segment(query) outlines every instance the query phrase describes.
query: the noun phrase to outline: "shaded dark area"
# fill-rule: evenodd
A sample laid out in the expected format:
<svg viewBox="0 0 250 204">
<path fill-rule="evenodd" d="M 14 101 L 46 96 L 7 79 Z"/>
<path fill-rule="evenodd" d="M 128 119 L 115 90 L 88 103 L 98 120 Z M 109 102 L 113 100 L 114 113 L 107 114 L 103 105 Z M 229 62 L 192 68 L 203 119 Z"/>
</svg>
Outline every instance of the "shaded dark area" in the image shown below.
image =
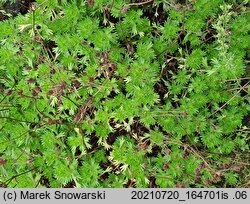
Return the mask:
<svg viewBox="0 0 250 204">
<path fill-rule="evenodd" d="M 90 138 L 90 141 L 89 142 L 91 145 L 92 146 L 91 149 L 88 150 L 88 152 L 93 152 L 99 148 L 99 146 L 97 142 L 98 142 L 99 138 L 100 137 L 98 137 L 93 133 L 92 133 L 89 138 Z"/>
<path fill-rule="evenodd" d="M 17 0 L 16 2 L 12 3 L 11 1 L 7 1 L 0 9 L 3 9 L 8 14 L 8 13 L 12 15 L 14 17 L 18 15 L 19 13 L 23 15 L 24 15 L 29 12 L 30 7 L 33 1 L 34 2 L 36 1 L 34 0 Z M 5 20 L 9 18 L 9 15 L 0 14 L 0 20 Z"/>
<path fill-rule="evenodd" d="M 154 23 L 159 23 L 160 25 L 164 25 L 165 22 L 168 16 L 168 13 L 164 11 L 163 4 L 164 3 L 161 3 L 157 6 L 152 6 L 152 4 L 147 5 L 143 6 L 145 7 L 144 17 L 148 18 L 149 20 L 150 18 L 151 23 L 156 22 Z"/>
<path fill-rule="evenodd" d="M 210 44 L 211 44 L 216 40 L 215 36 L 217 33 L 215 29 L 210 25 L 209 29 L 208 27 L 207 30 L 207 31 L 204 38 L 202 39 L 201 39 L 203 43 Z"/>
<path fill-rule="evenodd" d="M 250 128 L 250 113 L 248 113 L 243 119 L 242 125 Z M 249 140 L 249 142 L 250 142 L 250 141 Z"/>
<path fill-rule="evenodd" d="M 134 121 L 131 126 L 131 132 L 133 132 L 137 134 L 138 136 L 142 136 L 146 133 L 149 133 L 150 130 L 147 128 L 140 122 L 140 118 L 139 117 L 135 117 L 134 120 Z"/>
<path fill-rule="evenodd" d="M 122 186 L 125 188 L 136 188 L 136 184 L 135 181 L 130 180 L 125 184 Z"/>
<path fill-rule="evenodd" d="M 161 154 L 162 148 L 155 144 L 154 144 L 152 148 L 152 152 L 151 153 L 147 153 L 146 156 L 147 157 L 157 157 L 157 156 L 160 152 Z"/>
<path fill-rule="evenodd" d="M 119 136 L 122 136 L 128 134 L 128 133 L 123 127 L 123 126 L 120 128 L 115 128 L 115 125 L 118 124 L 114 122 L 113 119 L 110 122 L 110 126 L 115 129 L 116 129 L 115 132 L 111 133 L 109 133 L 109 135 L 107 139 L 107 143 L 110 145 L 114 145 L 113 144 Z"/>
<path fill-rule="evenodd" d="M 161 105 L 165 105 L 165 100 L 164 98 L 168 91 L 167 87 L 162 79 L 161 79 L 155 84 L 154 88 L 155 92 L 157 92 L 159 94 L 160 100 Z"/>
<path fill-rule="evenodd" d="M 18 0 L 17 4 L 18 4 L 20 9 L 20 13 L 23 15 L 27 13 L 28 13 L 30 7 L 33 2 L 37 2 L 34 0 Z"/>
<path fill-rule="evenodd" d="M 102 162 L 100 163 L 100 167 L 105 171 L 108 167 L 112 167 L 114 170 L 115 168 L 110 161 L 106 161 L 108 162 Z M 109 177 L 109 173 L 107 171 L 106 173 L 102 174 L 99 179 L 101 181 L 103 181 Z"/>
<path fill-rule="evenodd" d="M 149 177 L 149 182 L 150 180 L 149 184 L 149 188 L 160 188 L 160 186 L 156 184 L 156 178 L 154 176 L 150 176 L 152 177 Z"/>
<path fill-rule="evenodd" d="M 46 188 L 50 188 L 50 183 L 49 179 L 44 176 L 41 176 L 40 181 L 39 180 L 40 184 L 41 184 L 45 186 Z"/>
<path fill-rule="evenodd" d="M 57 54 L 53 51 L 54 50 L 52 49 L 57 47 L 55 41 L 49 40 L 47 41 L 46 42 L 45 40 L 44 45 L 48 53 L 49 57 L 53 60 L 55 58 L 55 54 Z"/>
</svg>

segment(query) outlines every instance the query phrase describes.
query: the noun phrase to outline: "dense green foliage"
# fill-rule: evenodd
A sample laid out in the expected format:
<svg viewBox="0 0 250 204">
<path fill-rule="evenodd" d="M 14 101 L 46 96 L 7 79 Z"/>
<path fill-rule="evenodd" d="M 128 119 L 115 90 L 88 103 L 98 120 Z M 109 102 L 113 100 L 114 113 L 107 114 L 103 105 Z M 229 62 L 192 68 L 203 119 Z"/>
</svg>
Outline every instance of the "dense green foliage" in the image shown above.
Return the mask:
<svg viewBox="0 0 250 204">
<path fill-rule="evenodd" d="M 150 1 L 145 3 L 141 1 L 113 0 L 63 1 L 59 5 L 57 0 L 44 1 L 38 0 L 26 15 L 20 15 L 0 22 L 0 182 L 3 187 L 245 187 L 249 186 L 249 113 L 250 105 L 249 88 L 250 24 L 249 1 L 223 0 Z"/>
</svg>

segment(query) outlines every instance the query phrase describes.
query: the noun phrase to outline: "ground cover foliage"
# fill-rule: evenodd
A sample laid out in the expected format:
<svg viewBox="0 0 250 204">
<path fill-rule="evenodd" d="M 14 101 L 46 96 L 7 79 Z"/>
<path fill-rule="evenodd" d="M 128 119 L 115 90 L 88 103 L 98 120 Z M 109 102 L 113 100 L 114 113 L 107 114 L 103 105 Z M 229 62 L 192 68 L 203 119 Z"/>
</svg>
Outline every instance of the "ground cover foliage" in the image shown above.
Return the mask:
<svg viewBox="0 0 250 204">
<path fill-rule="evenodd" d="M 249 100 L 249 68 L 250 26 L 249 1 L 223 0 L 182 0 L 156 1 L 99 0 L 77 1 L 37 0 L 34 5 L 29 1 L 23 1 L 30 7 L 17 15 L 9 10 L 3 12 L 0 24 L 0 181 L 1 187 L 249 187 Z"/>
</svg>

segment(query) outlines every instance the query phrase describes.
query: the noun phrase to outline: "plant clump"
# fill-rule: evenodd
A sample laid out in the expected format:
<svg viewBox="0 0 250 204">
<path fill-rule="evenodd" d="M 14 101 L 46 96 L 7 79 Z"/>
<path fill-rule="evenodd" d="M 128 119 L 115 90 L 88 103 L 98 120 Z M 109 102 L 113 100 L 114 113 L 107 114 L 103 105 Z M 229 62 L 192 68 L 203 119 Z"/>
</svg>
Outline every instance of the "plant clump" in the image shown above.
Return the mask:
<svg viewBox="0 0 250 204">
<path fill-rule="evenodd" d="M 157 187 L 167 188 L 182 187 L 249 187 L 249 141 L 250 123 L 249 70 L 250 24 L 249 1 L 229 0 L 191 0 L 181 1 L 177 0 L 163 1 L 94 0 L 80 1 L 37 0 L 27 1 L 29 10 L 14 17 L 9 16 L 1 18 L 0 25 L 0 183 L 1 187 L 30 187 L 134 187 L 138 188 Z"/>
</svg>

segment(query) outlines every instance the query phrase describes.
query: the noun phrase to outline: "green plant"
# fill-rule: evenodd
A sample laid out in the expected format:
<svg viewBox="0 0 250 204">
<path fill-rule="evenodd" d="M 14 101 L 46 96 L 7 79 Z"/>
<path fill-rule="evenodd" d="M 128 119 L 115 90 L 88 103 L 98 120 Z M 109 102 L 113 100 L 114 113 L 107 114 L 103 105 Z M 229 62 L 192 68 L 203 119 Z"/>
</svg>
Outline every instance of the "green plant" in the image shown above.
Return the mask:
<svg viewBox="0 0 250 204">
<path fill-rule="evenodd" d="M 15 187 L 246 187 L 249 179 L 249 162 L 247 156 L 249 152 L 249 60 L 249 50 L 250 40 L 248 36 L 250 16 L 246 9 L 247 2 L 213 0 L 148 2 L 112 1 L 103 0 L 89 1 L 62 1 L 59 5 L 57 0 L 47 1 L 36 1 L 34 9 L 27 13 L 1 22 L 0 46 L 0 181 L 2 186 Z"/>
</svg>

